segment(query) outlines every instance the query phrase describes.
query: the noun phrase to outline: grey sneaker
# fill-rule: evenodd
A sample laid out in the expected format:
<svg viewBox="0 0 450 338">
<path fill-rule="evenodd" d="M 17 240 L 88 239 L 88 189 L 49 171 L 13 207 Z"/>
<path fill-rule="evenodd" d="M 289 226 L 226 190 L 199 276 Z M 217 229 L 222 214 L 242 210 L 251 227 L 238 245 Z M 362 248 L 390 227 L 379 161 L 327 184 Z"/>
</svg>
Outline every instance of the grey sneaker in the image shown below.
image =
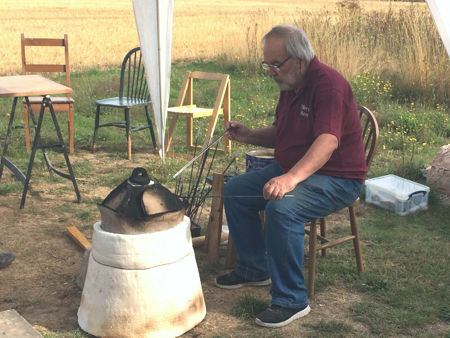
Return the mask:
<svg viewBox="0 0 450 338">
<path fill-rule="evenodd" d="M 249 281 L 238 275 L 233 271 L 229 273 L 224 275 L 222 275 L 217 277 L 215 281 L 216 286 L 226 289 L 233 289 L 242 287 L 246 285 L 255 286 L 265 286 L 271 284 L 271 279 L 267 278 L 260 280 Z"/>
<path fill-rule="evenodd" d="M 256 324 L 266 327 L 275 328 L 281 327 L 287 325 L 296 319 L 300 318 L 307 315 L 311 311 L 309 305 L 301 309 L 289 309 L 276 305 L 271 305 L 271 306 L 256 316 Z"/>
<path fill-rule="evenodd" d="M 15 259 L 15 255 L 11 253 L 0 253 L 0 269 L 4 268 L 11 264 L 14 260 Z"/>
</svg>

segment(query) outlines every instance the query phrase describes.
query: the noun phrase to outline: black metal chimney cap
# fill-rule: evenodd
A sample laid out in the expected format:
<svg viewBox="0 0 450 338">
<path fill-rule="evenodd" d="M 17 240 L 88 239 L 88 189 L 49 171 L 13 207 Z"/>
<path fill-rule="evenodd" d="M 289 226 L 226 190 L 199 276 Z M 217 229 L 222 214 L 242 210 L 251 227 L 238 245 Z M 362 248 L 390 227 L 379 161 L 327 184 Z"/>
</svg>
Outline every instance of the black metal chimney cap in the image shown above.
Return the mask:
<svg viewBox="0 0 450 338">
<path fill-rule="evenodd" d="M 133 169 L 131 176 L 114 189 L 110 193 L 100 205 L 110 209 L 118 214 L 131 219 L 140 220 L 149 220 L 155 216 L 159 216 L 163 214 L 181 210 L 186 207 L 179 197 L 163 186 L 159 183 L 151 180 L 147 172 L 144 168 L 138 167 Z"/>
<path fill-rule="evenodd" d="M 142 185 L 148 185 L 150 182 L 150 178 L 145 168 L 139 167 L 135 167 L 137 168 L 134 168 L 130 177 L 129 180 L 132 183 Z"/>
</svg>

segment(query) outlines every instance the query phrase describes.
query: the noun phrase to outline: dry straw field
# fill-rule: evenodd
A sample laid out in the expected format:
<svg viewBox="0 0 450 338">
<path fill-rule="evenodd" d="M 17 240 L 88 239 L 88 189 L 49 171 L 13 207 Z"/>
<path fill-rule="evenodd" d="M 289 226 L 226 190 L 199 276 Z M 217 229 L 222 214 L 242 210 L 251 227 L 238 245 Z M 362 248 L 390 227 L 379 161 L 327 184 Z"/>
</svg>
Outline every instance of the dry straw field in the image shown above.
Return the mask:
<svg viewBox="0 0 450 338">
<path fill-rule="evenodd" d="M 441 75 L 449 71 L 450 63 L 425 3 L 352 0 L 258 0 L 175 0 L 173 44 L 172 60 L 214 59 L 230 63 L 238 63 L 255 67 L 261 59 L 260 38 L 271 26 L 281 23 L 295 23 L 302 26 L 311 39 L 314 49 L 321 60 L 336 68 L 348 77 L 367 72 L 374 72 L 382 75 L 386 71 L 400 78 L 400 82 L 430 90 L 439 97 L 449 97 L 449 80 Z M 76 71 L 89 67 L 106 68 L 118 65 L 126 51 L 139 44 L 131 0 L 96 0 L 2 0 L 2 10 L 0 14 L 0 75 L 12 74 L 20 72 L 20 32 L 30 37 L 57 37 L 66 32 L 69 36 L 72 70 Z"/>
</svg>

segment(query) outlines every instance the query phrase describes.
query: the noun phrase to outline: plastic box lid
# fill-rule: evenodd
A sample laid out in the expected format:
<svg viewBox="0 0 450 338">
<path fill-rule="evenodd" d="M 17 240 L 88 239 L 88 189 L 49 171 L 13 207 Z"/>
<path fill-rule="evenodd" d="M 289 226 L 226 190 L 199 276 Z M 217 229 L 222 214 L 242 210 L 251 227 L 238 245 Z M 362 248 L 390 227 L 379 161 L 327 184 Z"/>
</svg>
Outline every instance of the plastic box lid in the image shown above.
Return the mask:
<svg viewBox="0 0 450 338">
<path fill-rule="evenodd" d="M 399 200 L 405 201 L 409 199 L 412 194 L 419 192 L 423 192 L 428 193 L 430 190 L 430 188 L 426 186 L 412 181 L 392 174 L 376 177 L 365 181 L 366 186 L 371 189 L 378 189 L 383 190 L 392 194 Z"/>
</svg>

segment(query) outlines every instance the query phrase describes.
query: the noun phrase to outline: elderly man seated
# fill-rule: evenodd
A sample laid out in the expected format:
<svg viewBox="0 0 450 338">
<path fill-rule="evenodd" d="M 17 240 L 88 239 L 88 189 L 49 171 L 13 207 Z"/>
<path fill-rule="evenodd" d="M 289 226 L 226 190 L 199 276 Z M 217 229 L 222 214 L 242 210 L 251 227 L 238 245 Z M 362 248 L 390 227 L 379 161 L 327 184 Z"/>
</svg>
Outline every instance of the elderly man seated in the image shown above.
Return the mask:
<svg viewBox="0 0 450 338">
<path fill-rule="evenodd" d="M 356 105 L 350 85 L 337 71 L 320 62 L 314 54 L 308 39 L 302 30 L 293 26 L 275 26 L 263 39 L 263 59 L 262 66 L 279 86 L 280 94 L 274 122 L 271 126 L 260 129 L 251 129 L 237 121 L 229 121 L 227 135 L 231 140 L 275 149 L 275 162 L 260 170 L 250 171 L 229 180 L 224 188 L 224 195 L 258 195 L 262 197 L 249 199 L 226 199 L 224 203 L 230 234 L 238 252 L 239 258 L 236 270 L 216 278 L 216 285 L 221 288 L 232 289 L 248 285 L 261 286 L 271 284 L 271 306 L 256 317 L 256 324 L 268 327 L 280 327 L 308 314 L 310 310 L 302 268 L 303 264 L 305 223 L 330 214 L 354 202 L 359 195 L 367 171 L 362 140 L 361 126 Z M 262 229 L 258 212 L 265 209 L 265 235 Z"/>
</svg>

